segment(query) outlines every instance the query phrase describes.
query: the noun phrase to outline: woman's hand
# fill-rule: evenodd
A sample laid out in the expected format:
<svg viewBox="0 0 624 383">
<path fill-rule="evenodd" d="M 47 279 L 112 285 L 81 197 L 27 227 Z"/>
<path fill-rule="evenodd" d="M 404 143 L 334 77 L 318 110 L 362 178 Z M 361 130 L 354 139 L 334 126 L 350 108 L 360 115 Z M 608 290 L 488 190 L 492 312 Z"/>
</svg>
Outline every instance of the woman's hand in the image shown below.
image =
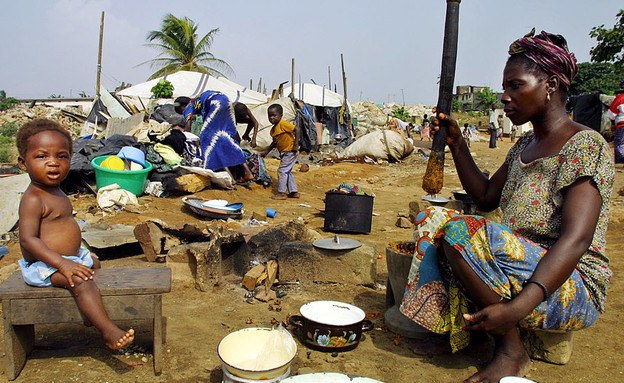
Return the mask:
<svg viewBox="0 0 624 383">
<path fill-rule="evenodd" d="M 446 140 L 446 144 L 450 147 L 457 146 L 462 142 L 463 138 L 460 128 L 456 120 L 452 119 L 443 113 L 438 113 L 436 116 L 432 117 L 430 125 L 432 133 L 435 134 L 440 128 L 440 126 L 448 126 L 448 131 Z"/>
<path fill-rule="evenodd" d="M 95 272 L 90 268 L 76 262 L 64 258 L 58 266 L 58 270 L 67 280 L 69 285 L 73 288 L 74 286 L 73 275 L 84 280 L 92 279 Z"/>
<path fill-rule="evenodd" d="M 519 317 L 517 310 L 513 310 L 509 304 L 510 303 L 496 303 L 471 314 L 464 314 L 464 318 L 471 323 L 464 330 L 475 331 L 485 331 L 491 334 L 497 335 L 501 335 L 505 334 L 515 327 L 524 316 Z"/>
</svg>

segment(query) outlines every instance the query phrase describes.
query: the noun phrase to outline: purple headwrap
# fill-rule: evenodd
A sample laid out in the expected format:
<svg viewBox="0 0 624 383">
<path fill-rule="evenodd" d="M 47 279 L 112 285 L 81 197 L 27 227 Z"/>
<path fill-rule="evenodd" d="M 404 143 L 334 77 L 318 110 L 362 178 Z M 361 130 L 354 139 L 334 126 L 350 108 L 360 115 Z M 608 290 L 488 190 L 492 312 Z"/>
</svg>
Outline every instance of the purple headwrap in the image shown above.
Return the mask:
<svg viewBox="0 0 624 383">
<path fill-rule="evenodd" d="M 534 36 L 534 28 L 529 34 L 517 40 L 510 45 L 509 50 L 509 55 L 522 54 L 537 64 L 547 74 L 556 76 L 567 89 L 569 88 L 572 80 L 578 71 L 578 67 L 576 59 L 573 53 L 568 50 L 567 42 L 563 36 L 542 31 L 539 35 Z"/>
</svg>

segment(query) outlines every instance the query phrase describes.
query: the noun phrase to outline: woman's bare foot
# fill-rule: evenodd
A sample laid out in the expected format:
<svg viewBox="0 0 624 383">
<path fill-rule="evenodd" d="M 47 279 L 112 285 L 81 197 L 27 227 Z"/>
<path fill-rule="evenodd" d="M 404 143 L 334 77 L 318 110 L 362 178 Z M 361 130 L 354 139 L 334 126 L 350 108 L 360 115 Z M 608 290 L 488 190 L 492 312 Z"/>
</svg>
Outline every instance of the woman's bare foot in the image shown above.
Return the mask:
<svg viewBox="0 0 624 383">
<path fill-rule="evenodd" d="M 464 381 L 470 383 L 495 383 L 505 376 L 524 376 L 530 364 L 530 359 L 523 346 L 517 329 L 513 329 L 511 333 L 504 336 L 495 337 L 496 346 L 493 358 L 485 368 Z"/>
<path fill-rule="evenodd" d="M 126 346 L 131 343 L 134 339 L 134 335 L 135 333 L 133 329 L 130 329 L 126 332 L 120 329 L 116 329 L 118 330 L 113 331 L 109 334 L 104 334 L 104 338 L 106 342 L 108 347 L 112 349 L 120 349 Z"/>
</svg>

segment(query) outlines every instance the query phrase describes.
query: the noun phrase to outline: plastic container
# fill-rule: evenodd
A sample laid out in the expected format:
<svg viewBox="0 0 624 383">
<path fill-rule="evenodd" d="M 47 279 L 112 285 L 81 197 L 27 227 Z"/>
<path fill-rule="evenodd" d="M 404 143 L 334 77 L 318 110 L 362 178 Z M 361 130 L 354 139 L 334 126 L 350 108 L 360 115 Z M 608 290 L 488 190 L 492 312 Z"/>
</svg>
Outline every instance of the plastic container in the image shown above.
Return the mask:
<svg viewBox="0 0 624 383">
<path fill-rule="evenodd" d="M 331 192 L 327 192 L 325 202 L 325 211 L 324 230 L 334 232 L 370 233 L 371 229 L 374 196 L 361 195 Z"/>
<path fill-rule="evenodd" d="M 123 189 L 127 190 L 138 196 L 142 195 L 148 182 L 148 174 L 152 169 L 152 165 L 147 160 L 145 163 L 146 167 L 141 170 L 132 171 L 107 169 L 100 166 L 101 162 L 110 156 L 100 156 L 93 159 L 90 164 L 95 168 L 96 184 L 98 189 L 108 185 L 116 183 Z"/>
<path fill-rule="evenodd" d="M 266 213 L 267 217 L 274 218 L 276 217 L 277 213 L 277 211 L 273 209 L 269 208 L 267 208 Z"/>
</svg>

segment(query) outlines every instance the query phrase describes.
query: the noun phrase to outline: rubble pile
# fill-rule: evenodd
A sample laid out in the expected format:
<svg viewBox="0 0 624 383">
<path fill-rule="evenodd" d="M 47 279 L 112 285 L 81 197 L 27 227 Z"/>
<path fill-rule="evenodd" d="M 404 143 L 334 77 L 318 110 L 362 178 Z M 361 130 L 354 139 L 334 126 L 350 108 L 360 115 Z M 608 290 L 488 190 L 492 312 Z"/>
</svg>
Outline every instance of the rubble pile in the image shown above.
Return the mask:
<svg viewBox="0 0 624 383">
<path fill-rule="evenodd" d="M 72 137 L 77 138 L 84 123 L 68 114 L 82 116 L 86 119 L 86 115 L 82 108 L 69 106 L 61 108 L 45 105 L 36 105 L 32 107 L 26 104 L 21 104 L 6 111 L 0 112 L 0 125 L 7 123 L 15 123 L 20 126 L 30 120 L 37 118 L 45 118 L 57 121 L 61 124 L 69 128 Z M 64 110 L 70 113 L 63 113 Z"/>
<path fill-rule="evenodd" d="M 408 114 L 415 119 L 417 123 L 422 120 L 423 115 L 426 114 L 431 115 L 432 107 L 423 104 L 405 105 L 399 105 L 395 103 L 384 104 L 381 108 L 371 101 L 363 101 L 351 105 L 353 117 L 357 118 L 358 127 L 364 129 L 368 132 L 386 126 L 389 116 L 392 116 L 393 111 L 399 108 L 403 107 Z"/>
</svg>

